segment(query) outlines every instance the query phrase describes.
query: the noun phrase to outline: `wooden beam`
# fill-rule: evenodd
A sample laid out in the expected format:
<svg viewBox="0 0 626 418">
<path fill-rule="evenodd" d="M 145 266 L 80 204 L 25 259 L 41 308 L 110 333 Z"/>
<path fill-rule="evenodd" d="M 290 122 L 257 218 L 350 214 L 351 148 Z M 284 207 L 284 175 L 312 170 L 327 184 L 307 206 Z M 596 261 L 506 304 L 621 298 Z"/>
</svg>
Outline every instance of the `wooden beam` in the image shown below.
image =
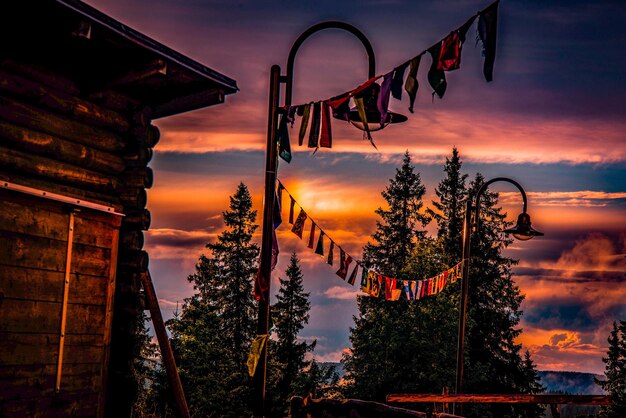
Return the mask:
<svg viewBox="0 0 626 418">
<path fill-rule="evenodd" d="M 419 417 L 424 418 L 428 416 L 426 413 L 402 408 L 395 407 L 376 402 L 351 399 L 342 400 L 334 399 L 320 399 L 304 398 L 296 396 L 291 398 L 290 407 L 290 416 L 293 418 L 324 417 L 331 416 L 343 417 L 364 416 L 368 417 L 373 416 L 384 418 L 406 418 Z"/>
<path fill-rule="evenodd" d="M 190 416 L 184 392 L 182 386 L 169 340 L 159 305 L 158 300 L 149 271 L 140 275 L 150 313 L 161 352 L 163 361 L 165 365 L 169 384 L 176 402 L 179 418 L 189 418 Z"/>
<path fill-rule="evenodd" d="M 166 60 L 158 59 L 151 62 L 143 69 L 132 71 L 109 82 L 102 90 L 107 90 L 111 88 L 129 85 L 156 75 L 163 76 L 167 75 L 168 67 Z"/>
<path fill-rule="evenodd" d="M 542 394 L 460 394 L 456 395 L 420 394 L 389 394 L 387 397 L 387 402 L 406 403 L 515 403 L 544 404 L 565 404 L 588 405 L 605 405 L 610 404 L 610 397 L 602 395 L 564 395 Z"/>
<path fill-rule="evenodd" d="M 198 92 L 195 92 L 185 96 L 179 97 L 169 101 L 156 105 L 153 110 L 153 118 L 156 119 L 187 111 L 194 110 L 199 108 L 222 103 L 224 102 L 224 91 L 216 88 L 206 89 L 206 88 Z"/>
</svg>

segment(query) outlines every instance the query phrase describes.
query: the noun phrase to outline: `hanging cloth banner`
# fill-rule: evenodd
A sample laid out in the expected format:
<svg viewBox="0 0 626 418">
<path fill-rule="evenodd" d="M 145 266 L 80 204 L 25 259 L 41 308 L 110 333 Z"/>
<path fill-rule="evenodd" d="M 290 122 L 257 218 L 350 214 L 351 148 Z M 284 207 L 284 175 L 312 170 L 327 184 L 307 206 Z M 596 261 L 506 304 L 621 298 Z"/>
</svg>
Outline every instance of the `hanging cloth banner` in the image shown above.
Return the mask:
<svg viewBox="0 0 626 418">
<path fill-rule="evenodd" d="M 462 262 L 430 278 L 420 280 L 400 279 L 385 276 L 366 268 L 332 240 L 319 226 L 314 220 L 307 215 L 304 209 L 300 206 L 300 212 L 292 228 L 292 232 L 302 239 L 305 222 L 309 219 L 311 224 L 307 247 L 313 249 L 315 242 L 315 230 L 319 229 L 319 237 L 315 246 L 315 253 L 324 257 L 324 236 L 328 237 L 329 244 L 328 253 L 325 260 L 327 264 L 332 266 L 334 262 L 334 250 L 336 245 L 339 249 L 339 268 L 335 274 L 345 281 L 354 286 L 360 268 L 361 270 L 361 290 L 365 293 L 378 298 L 382 293 L 386 300 L 396 301 L 400 299 L 403 293 L 408 300 L 416 300 L 441 293 L 446 287 L 448 283 L 455 283 L 462 275 Z M 281 182 L 277 179 L 279 193 L 285 192 L 291 198 L 290 218 L 293 218 L 294 207 L 297 202 Z M 350 272 L 350 265 L 355 261 L 354 267 Z"/>
<path fill-rule="evenodd" d="M 303 209 L 301 209 L 297 219 L 296 220 L 291 231 L 295 234 L 301 239 L 302 237 L 305 222 L 307 218 L 307 214 L 305 213 Z"/>
<path fill-rule="evenodd" d="M 445 71 L 452 71 L 460 68 L 462 48 L 467 32 L 478 16 L 478 37 L 482 43 L 484 60 L 483 72 L 486 80 L 492 82 L 496 50 L 497 28 L 497 20 L 499 0 L 497 0 L 486 8 L 469 18 L 464 25 L 452 31 L 436 44 L 386 73 L 380 87 L 380 93 L 376 100 L 382 123 L 386 122 L 389 94 L 400 101 L 402 94 L 402 84 L 406 68 L 410 66 L 409 74 L 404 85 L 409 97 L 409 112 L 414 113 L 414 105 L 418 88 L 417 74 L 421 56 L 428 51 L 434 59 L 428 73 L 428 81 L 433 89 L 433 96 L 443 97 L 447 88 Z M 332 144 L 329 111 L 327 116 L 326 104 L 331 107 L 333 115 L 345 120 L 350 111 L 350 100 L 353 100 L 362 122 L 364 122 L 365 137 L 375 146 L 367 125 L 364 99 L 361 94 L 371 87 L 383 75 L 376 75 L 354 89 L 324 100 L 293 106 L 285 110 L 287 114 L 286 122 L 293 124 L 295 115 L 302 116 L 298 144 L 302 146 L 310 120 L 308 147 L 317 149 L 320 147 L 331 148 Z M 291 153 L 288 149 L 288 136 L 282 134 L 283 126 L 281 122 L 279 138 L 281 141 L 280 154 L 287 162 L 291 157 Z"/>
<path fill-rule="evenodd" d="M 268 333 L 263 335 L 258 335 L 252 340 L 250 351 L 247 362 L 248 371 L 250 376 L 253 377 L 254 375 L 260 359 L 261 353 L 265 345 L 268 338 Z"/>
<path fill-rule="evenodd" d="M 320 234 L 317 245 L 315 251 L 315 253 L 323 257 L 324 255 L 324 247 L 323 238 L 325 234 L 324 231 L 323 232 L 320 228 Z"/>
<path fill-rule="evenodd" d="M 487 82 L 491 82 L 493 79 L 493 69 L 495 60 L 496 50 L 497 24 L 497 20 L 499 0 L 480 12 L 479 11 L 478 32 L 478 36 L 483 45 L 484 66 L 482 71 Z"/>
<path fill-rule="evenodd" d="M 303 146 L 303 141 L 306 134 L 307 126 L 308 128 L 308 123 L 310 116 L 311 102 L 303 105 L 298 106 L 298 115 L 301 108 L 302 114 L 301 113 L 302 119 L 299 132 L 299 146 Z"/>
<path fill-rule="evenodd" d="M 282 114 L 280 120 L 277 132 L 277 140 L 279 147 L 279 155 L 285 162 L 290 163 L 292 159 L 291 147 L 290 144 L 289 133 L 287 123 L 288 123 L 288 119 L 287 115 Z"/>
<path fill-rule="evenodd" d="M 412 113 L 414 113 L 414 104 L 419 86 L 418 81 L 416 77 L 419 66 L 421 59 L 421 55 L 418 55 L 410 61 L 410 66 L 409 73 L 406 80 L 405 85 L 405 89 L 409 97 L 410 104 L 408 110 Z"/>
</svg>

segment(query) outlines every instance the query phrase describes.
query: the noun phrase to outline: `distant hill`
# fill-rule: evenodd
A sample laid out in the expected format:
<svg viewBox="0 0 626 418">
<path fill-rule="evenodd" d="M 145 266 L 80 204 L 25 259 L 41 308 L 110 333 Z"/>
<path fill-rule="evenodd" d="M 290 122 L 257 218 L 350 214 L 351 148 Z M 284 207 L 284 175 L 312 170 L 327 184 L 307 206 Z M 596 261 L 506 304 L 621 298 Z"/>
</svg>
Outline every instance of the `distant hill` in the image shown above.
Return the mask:
<svg viewBox="0 0 626 418">
<path fill-rule="evenodd" d="M 594 381 L 594 377 L 604 381 L 605 376 L 588 373 L 563 371 L 539 371 L 538 373 L 542 384 L 546 389 L 547 393 L 583 394 L 588 395 L 604 395 L 605 393 Z"/>
</svg>

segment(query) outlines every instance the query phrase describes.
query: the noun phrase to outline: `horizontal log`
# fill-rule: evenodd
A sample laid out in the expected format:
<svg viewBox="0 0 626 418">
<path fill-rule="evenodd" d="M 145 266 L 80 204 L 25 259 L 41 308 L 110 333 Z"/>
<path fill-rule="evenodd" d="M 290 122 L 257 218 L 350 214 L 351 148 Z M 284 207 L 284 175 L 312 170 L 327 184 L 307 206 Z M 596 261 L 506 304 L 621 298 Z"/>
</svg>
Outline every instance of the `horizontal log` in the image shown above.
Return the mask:
<svg viewBox="0 0 626 418">
<path fill-rule="evenodd" d="M 23 267 L 52 271 L 65 272 L 67 242 L 46 238 L 37 237 L 16 233 L 3 231 L 0 235 L 0 265 L 4 266 Z M 107 278 L 111 264 L 110 260 L 111 250 L 103 248 L 93 247 L 74 243 L 72 250 L 72 259 L 70 271 L 73 274 L 97 276 Z"/>
<path fill-rule="evenodd" d="M 37 156 L 23 152 L 3 147 L 0 147 L 0 166 L 11 171 L 41 177 L 41 178 L 82 188 L 88 188 L 107 193 L 113 193 L 119 190 L 121 185 L 117 177 L 104 174 L 82 168 L 78 166 L 60 162 L 50 158 Z"/>
<path fill-rule="evenodd" d="M 93 92 L 88 95 L 89 99 L 103 107 L 112 109 L 126 114 L 127 113 L 131 114 L 136 112 L 144 109 L 145 105 L 141 105 L 138 101 L 116 91 L 110 90 L 99 92 Z"/>
<path fill-rule="evenodd" d="M 125 210 L 132 209 L 142 209 L 146 207 L 147 201 L 147 194 L 144 188 L 138 188 L 136 189 L 132 189 L 124 190 L 120 195 L 120 200 L 124 206 Z"/>
<path fill-rule="evenodd" d="M 107 194 L 79 188 L 31 177 L 21 174 L 8 172 L 0 168 L 0 188 L 3 187 L 3 182 L 7 182 L 29 187 L 40 190 L 52 192 L 73 198 L 112 207 L 118 212 L 122 212 L 122 207 L 119 196 L 114 194 Z"/>
<path fill-rule="evenodd" d="M 67 206 L 15 194 L 1 193 L 0 197 L 5 197 L 0 203 L 0 231 L 10 231 L 40 237 L 66 241 L 68 236 L 69 220 L 69 211 Z M 75 216 L 74 234 L 73 242 L 81 244 L 110 249 L 113 245 L 115 231 L 119 222 L 119 217 L 103 213 L 104 216 L 97 216 L 100 214 L 89 211 L 80 211 Z M 103 217 L 111 218 L 109 222 Z"/>
<path fill-rule="evenodd" d="M 601 395 L 563 395 L 541 394 L 469 394 L 447 395 L 425 394 L 388 394 L 386 402 L 431 403 L 505 403 L 509 404 L 513 403 L 538 404 L 567 404 L 590 405 L 605 405 L 610 403 L 610 397 Z"/>
<path fill-rule="evenodd" d="M 122 251 L 133 250 L 142 250 L 144 243 L 144 236 L 142 231 L 138 230 L 125 230 L 120 233 L 120 240 L 119 240 Z"/>
<path fill-rule="evenodd" d="M 0 118 L 18 125 L 64 138 L 95 148 L 106 151 L 114 152 L 122 150 L 125 145 L 124 141 L 118 135 L 90 125 L 72 120 L 66 117 L 62 117 L 54 115 L 47 111 L 4 97 L 0 97 Z"/>
<path fill-rule="evenodd" d="M 122 220 L 122 229 L 135 229 L 148 230 L 150 226 L 151 222 L 151 214 L 149 210 L 145 209 L 138 210 L 129 210 L 125 212 L 125 216 Z"/>
<path fill-rule="evenodd" d="M 22 127 L 6 122 L 0 120 L 0 137 L 14 146 L 30 152 L 97 171 L 110 174 L 120 174 L 125 168 L 124 160 L 119 156 L 84 145 L 30 129 Z"/>
<path fill-rule="evenodd" d="M 414 411 L 402 408 L 394 407 L 375 402 L 350 399 L 343 400 L 333 399 L 319 399 L 303 398 L 295 396 L 291 398 L 290 411 L 290 417 L 295 418 L 320 417 L 331 416 L 343 416 L 347 417 L 360 416 L 366 417 L 373 416 L 384 418 L 398 418 L 421 417 L 425 418 L 429 415 L 423 412 Z"/>
<path fill-rule="evenodd" d="M 24 336 L 28 333 L 42 333 L 59 335 L 62 303 L 4 299 L 0 308 L 0 315 L 2 319 L 0 323 L 0 334 L 9 333 L 20 333 Z M 105 307 L 101 306 L 67 303 L 66 334 L 100 334 L 100 338 L 103 338 L 105 318 Z M 81 361 L 98 361 L 98 359 Z"/>
<path fill-rule="evenodd" d="M 151 160 L 153 156 L 153 152 L 152 148 L 136 147 L 137 148 L 127 150 L 122 157 L 124 161 L 128 167 L 138 168 L 145 167 Z"/>
<path fill-rule="evenodd" d="M 4 60 L 0 63 L 0 67 L 2 69 L 29 79 L 72 95 L 78 96 L 80 92 L 78 85 L 69 79 L 58 74 L 50 71 L 49 68 L 45 68 L 32 64 L 21 63 L 13 60 Z"/>
<path fill-rule="evenodd" d="M 123 250 L 119 255 L 119 261 L 118 266 L 120 270 L 127 272 L 139 272 L 139 273 L 147 271 L 149 263 L 149 257 L 147 252 L 142 250 Z"/>
<path fill-rule="evenodd" d="M 126 187 L 131 188 L 151 188 L 153 184 L 154 180 L 154 175 L 152 169 L 148 167 L 143 167 L 145 168 L 130 169 L 121 174 L 120 178 Z"/>
<path fill-rule="evenodd" d="M 48 302 L 59 302 L 63 301 L 64 282 L 65 276 L 63 272 L 54 272 L 23 267 L 4 266 L 0 267 L 0 294 L 2 299 L 13 299 Z M 69 294 L 69 300 L 73 303 L 96 305 L 105 305 L 108 290 L 107 281 L 103 278 L 84 275 L 72 275 L 70 279 Z"/>
<path fill-rule="evenodd" d="M 53 393 L 53 390 L 46 390 L 44 395 L 28 398 L 16 398 L 4 401 L 0 403 L 0 415 L 4 418 L 43 417 L 71 417 L 75 418 L 96 416 L 96 412 L 98 404 L 98 392 L 88 391 L 85 389 L 79 389 L 76 391 L 66 391 L 62 389 L 60 393 Z"/>
<path fill-rule="evenodd" d="M 17 96 L 18 100 L 24 99 L 38 106 L 70 116 L 74 119 L 100 127 L 112 129 L 120 133 L 127 132 L 130 127 L 130 123 L 125 117 L 118 113 L 77 97 L 16 75 L 0 71 L 0 90 L 9 95 Z"/>
<path fill-rule="evenodd" d="M 160 138 L 160 132 L 159 128 L 153 125 L 148 125 L 144 127 L 140 126 L 133 127 L 130 132 L 129 140 L 128 142 L 136 144 L 139 146 L 144 147 L 152 148 L 159 142 Z"/>
</svg>

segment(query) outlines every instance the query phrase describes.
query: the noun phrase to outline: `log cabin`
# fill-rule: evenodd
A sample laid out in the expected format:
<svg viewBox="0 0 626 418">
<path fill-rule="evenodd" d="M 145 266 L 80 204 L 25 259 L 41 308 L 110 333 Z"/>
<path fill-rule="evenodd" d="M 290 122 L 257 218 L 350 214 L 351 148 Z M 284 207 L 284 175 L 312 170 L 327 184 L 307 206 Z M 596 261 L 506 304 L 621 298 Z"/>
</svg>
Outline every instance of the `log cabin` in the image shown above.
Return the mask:
<svg viewBox="0 0 626 418">
<path fill-rule="evenodd" d="M 149 263 L 148 255 L 143 249 L 143 233 L 150 225 L 146 191 L 154 181 L 149 163 L 161 133 L 152 120 L 218 104 L 238 90 L 236 81 L 181 54 L 77 0 L 22 0 L 6 2 L 0 15 L 2 39 L 0 51 L 0 417 L 129 416 L 137 387 L 130 372 L 137 350 L 136 327 L 143 310 L 140 293 Z"/>
</svg>

